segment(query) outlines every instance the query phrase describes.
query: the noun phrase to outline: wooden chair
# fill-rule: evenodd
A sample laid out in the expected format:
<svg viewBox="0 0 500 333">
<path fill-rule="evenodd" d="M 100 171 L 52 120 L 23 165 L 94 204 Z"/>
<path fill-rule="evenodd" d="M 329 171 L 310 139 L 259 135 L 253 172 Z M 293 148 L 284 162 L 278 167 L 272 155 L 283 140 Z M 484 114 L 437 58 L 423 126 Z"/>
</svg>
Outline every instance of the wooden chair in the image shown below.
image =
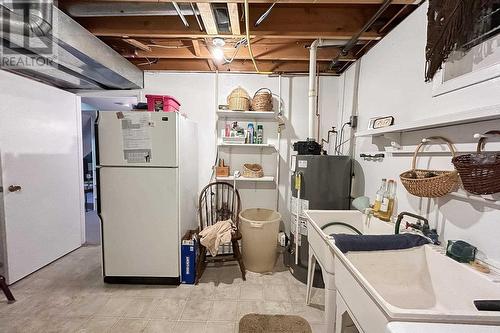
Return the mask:
<svg viewBox="0 0 500 333">
<path fill-rule="evenodd" d="M 239 231 L 239 214 L 241 210 L 241 202 L 239 193 L 231 184 L 224 182 L 214 182 L 207 185 L 201 192 L 199 199 L 199 231 L 218 222 L 224 220 L 231 218 L 236 227 L 236 231 L 232 237 L 231 242 L 233 254 L 222 254 L 215 257 L 207 256 L 207 249 L 200 244 L 200 249 L 197 263 L 196 284 L 198 283 L 205 269 L 208 262 L 214 262 L 237 261 L 239 264 L 243 280 L 246 280 L 245 274 L 245 270 L 238 242 L 242 237 Z"/>
</svg>

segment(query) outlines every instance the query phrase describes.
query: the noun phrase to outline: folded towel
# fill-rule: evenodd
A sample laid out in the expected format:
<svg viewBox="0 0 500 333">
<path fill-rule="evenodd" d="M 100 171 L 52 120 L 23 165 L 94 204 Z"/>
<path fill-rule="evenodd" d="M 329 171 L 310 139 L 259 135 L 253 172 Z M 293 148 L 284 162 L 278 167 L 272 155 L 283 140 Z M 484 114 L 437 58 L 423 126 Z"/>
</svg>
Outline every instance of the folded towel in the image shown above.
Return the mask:
<svg viewBox="0 0 500 333">
<path fill-rule="evenodd" d="M 417 234 L 405 233 L 404 234 L 386 235 L 363 235 L 341 234 L 331 234 L 334 238 L 336 246 L 344 253 L 351 251 L 367 251 L 390 250 L 408 249 L 409 248 L 421 246 L 430 243 L 427 239 Z"/>
<path fill-rule="evenodd" d="M 206 228 L 201 231 L 198 235 L 201 237 L 200 242 L 202 245 L 206 247 L 212 256 L 216 256 L 219 249 L 219 245 L 229 243 L 232 238 L 233 227 L 233 223 L 231 219 L 227 219 L 229 220 L 219 221 L 213 225 Z"/>
</svg>

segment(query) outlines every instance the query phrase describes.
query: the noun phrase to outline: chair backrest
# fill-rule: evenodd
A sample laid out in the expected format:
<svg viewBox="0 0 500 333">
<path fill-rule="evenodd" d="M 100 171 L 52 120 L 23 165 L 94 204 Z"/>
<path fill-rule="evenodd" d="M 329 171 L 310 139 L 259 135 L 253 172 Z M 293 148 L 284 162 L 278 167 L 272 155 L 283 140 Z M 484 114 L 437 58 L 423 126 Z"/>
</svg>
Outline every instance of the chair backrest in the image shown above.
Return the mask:
<svg viewBox="0 0 500 333">
<path fill-rule="evenodd" d="M 199 198 L 199 225 L 200 231 L 209 226 L 213 225 L 219 221 L 231 218 L 238 229 L 239 221 L 239 214 L 241 210 L 241 202 L 239 193 L 231 184 L 224 182 L 213 182 L 204 187 Z"/>
</svg>

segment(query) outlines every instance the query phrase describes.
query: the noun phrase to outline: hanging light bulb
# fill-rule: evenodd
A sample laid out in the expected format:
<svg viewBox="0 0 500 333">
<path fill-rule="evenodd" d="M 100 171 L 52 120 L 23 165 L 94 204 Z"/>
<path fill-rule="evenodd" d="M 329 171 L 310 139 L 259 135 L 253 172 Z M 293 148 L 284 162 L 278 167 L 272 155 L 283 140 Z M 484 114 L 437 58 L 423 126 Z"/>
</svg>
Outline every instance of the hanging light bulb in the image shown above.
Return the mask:
<svg viewBox="0 0 500 333">
<path fill-rule="evenodd" d="M 212 42 L 214 46 L 212 50 L 212 56 L 213 56 L 215 60 L 220 61 L 224 60 L 224 52 L 222 48 L 225 44 L 225 43 L 224 39 L 220 38 L 214 38 Z"/>
<path fill-rule="evenodd" d="M 223 50 L 219 47 L 216 47 L 212 49 L 212 55 L 214 59 L 218 61 L 222 61 L 224 58 L 224 54 Z"/>
</svg>

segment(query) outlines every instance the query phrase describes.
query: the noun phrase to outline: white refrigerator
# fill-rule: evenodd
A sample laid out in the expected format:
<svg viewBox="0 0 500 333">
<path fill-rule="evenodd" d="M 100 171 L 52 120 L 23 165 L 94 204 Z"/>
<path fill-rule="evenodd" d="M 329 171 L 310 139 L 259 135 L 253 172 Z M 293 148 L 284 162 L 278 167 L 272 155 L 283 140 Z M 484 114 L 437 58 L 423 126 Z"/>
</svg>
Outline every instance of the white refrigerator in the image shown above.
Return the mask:
<svg viewBox="0 0 500 333">
<path fill-rule="evenodd" d="M 197 128 L 195 123 L 176 113 L 130 111 L 130 112 L 99 111 L 96 125 L 97 166 L 97 206 L 101 221 L 103 274 L 106 283 L 180 284 L 180 240 L 187 230 L 197 228 L 198 169 Z"/>
</svg>

